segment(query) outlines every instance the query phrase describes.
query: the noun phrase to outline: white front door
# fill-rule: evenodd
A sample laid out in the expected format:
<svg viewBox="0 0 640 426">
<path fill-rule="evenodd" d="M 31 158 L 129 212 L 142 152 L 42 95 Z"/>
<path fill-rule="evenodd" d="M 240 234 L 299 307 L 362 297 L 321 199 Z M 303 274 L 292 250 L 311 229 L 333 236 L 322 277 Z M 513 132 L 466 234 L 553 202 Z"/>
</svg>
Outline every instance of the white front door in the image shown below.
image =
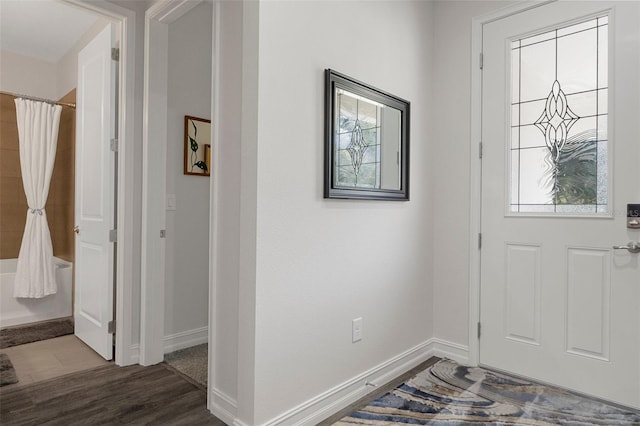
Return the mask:
<svg viewBox="0 0 640 426">
<path fill-rule="evenodd" d="M 75 205 L 76 226 L 75 285 L 74 314 L 76 335 L 107 360 L 113 358 L 113 335 L 109 331 L 109 322 L 113 320 L 114 252 L 114 243 L 110 241 L 110 232 L 114 227 L 114 175 L 115 155 L 110 146 L 111 140 L 115 135 L 115 117 L 116 63 L 112 61 L 111 50 L 115 44 L 114 27 L 111 23 L 79 53 L 76 122 L 76 152 Z"/>
<path fill-rule="evenodd" d="M 640 203 L 640 2 L 555 2 L 483 25 L 482 139 L 483 143 L 482 180 L 481 316 L 480 364 L 557 385 L 630 406 L 640 407 L 640 254 L 612 247 L 640 240 L 640 229 L 627 229 L 627 204 Z"/>
</svg>

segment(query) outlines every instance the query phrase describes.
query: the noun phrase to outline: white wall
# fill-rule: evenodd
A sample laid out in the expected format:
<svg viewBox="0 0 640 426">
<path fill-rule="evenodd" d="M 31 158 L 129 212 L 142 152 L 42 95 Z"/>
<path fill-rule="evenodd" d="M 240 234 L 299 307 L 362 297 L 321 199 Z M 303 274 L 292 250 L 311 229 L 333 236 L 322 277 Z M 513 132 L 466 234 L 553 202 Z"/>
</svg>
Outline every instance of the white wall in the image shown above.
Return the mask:
<svg viewBox="0 0 640 426">
<path fill-rule="evenodd" d="M 165 336 L 206 327 L 208 322 L 209 214 L 209 193 L 210 177 L 183 175 L 184 147 L 184 116 L 189 115 L 207 119 L 211 119 L 211 80 L 212 4 L 205 1 L 168 26 L 168 44 L 167 175 L 167 193 L 176 195 L 176 211 L 167 211 L 166 219 L 167 233 L 166 248 Z"/>
<path fill-rule="evenodd" d="M 0 63 L 2 67 L 2 72 L 0 76 L 0 90 L 29 95 L 43 98 L 56 100 L 61 98 L 77 86 L 77 54 L 110 22 L 104 18 L 100 18 L 57 63 L 49 62 L 7 51 L 0 51 Z"/>
<path fill-rule="evenodd" d="M 246 230 L 241 239 L 241 317 L 255 302 L 253 327 L 240 323 L 240 349 L 254 350 L 254 365 L 249 355 L 240 359 L 239 371 L 255 367 L 253 385 L 240 375 L 240 386 L 253 386 L 254 410 L 240 411 L 241 420 L 253 425 L 262 423 L 422 343 L 432 337 L 431 227 L 432 198 L 429 166 L 430 126 L 434 105 L 431 101 L 431 2 L 353 2 L 311 1 L 303 2 L 260 2 L 257 19 L 259 55 L 257 61 L 257 131 L 254 142 L 242 135 L 242 194 L 256 193 L 255 211 L 250 199 L 242 205 L 241 225 L 255 228 L 255 250 L 250 251 L 251 232 Z M 324 69 L 329 67 L 411 101 L 411 202 L 323 200 Z M 363 317 L 363 341 L 351 343 L 351 321 Z M 250 63 L 246 63 L 244 90 L 252 91 Z M 244 265 L 251 267 L 251 256 L 255 256 L 254 283 Z M 255 157 L 258 173 L 244 172 L 245 160 L 251 169 Z M 245 119 L 255 113 L 246 105 Z M 245 133 L 254 131 L 243 123 Z"/>
<path fill-rule="evenodd" d="M 104 29 L 109 22 L 106 18 L 101 17 L 84 33 L 76 43 L 60 60 L 57 65 L 56 82 L 56 88 L 57 94 L 55 99 L 59 99 L 77 87 L 77 61 L 78 53 Z"/>
<path fill-rule="evenodd" d="M 243 69 L 243 2 L 224 1 L 219 3 L 216 22 L 218 42 L 219 104 L 217 119 L 218 143 L 214 144 L 212 161 L 214 169 L 212 174 L 214 195 L 212 217 L 218 226 L 212 228 L 215 247 L 212 257 L 215 287 L 212 296 L 213 326 L 215 339 L 212 356 L 214 374 L 210 388 L 214 403 L 221 405 L 228 411 L 234 411 L 238 396 L 238 357 L 251 356 L 247 351 L 239 351 L 238 344 L 239 321 L 249 321 L 248 316 L 239 316 L 240 248 L 240 227 L 241 199 L 241 170 L 250 168 L 246 156 L 243 163 L 241 150 L 243 93 L 242 83 Z"/>
<path fill-rule="evenodd" d="M 0 50 L 0 65 L 2 70 L 0 73 L 0 90 L 8 92 L 38 97 L 48 99 L 59 99 L 56 87 L 57 68 L 56 64 L 27 56 L 11 52 L 4 50 Z"/>
<path fill-rule="evenodd" d="M 434 112 L 435 116 L 431 132 L 432 140 L 436 142 L 431 145 L 431 157 L 437 159 L 432 165 L 434 173 L 435 185 L 432 201 L 434 208 L 434 224 L 433 245 L 438 249 L 433 251 L 434 308 L 433 315 L 435 337 L 463 345 L 468 345 L 469 323 L 469 253 L 467 247 L 469 240 L 470 206 L 470 184 L 469 163 L 471 152 L 470 138 L 471 102 L 471 66 L 478 66 L 477 58 L 471 58 L 471 26 L 472 18 L 506 6 L 514 2 L 498 1 L 439 1 L 434 4 L 434 15 L 433 36 L 440 41 L 434 44 L 433 59 L 434 68 L 433 77 L 434 84 L 433 101 L 438 107 Z M 472 149 L 477 149 L 477 140 Z"/>
</svg>

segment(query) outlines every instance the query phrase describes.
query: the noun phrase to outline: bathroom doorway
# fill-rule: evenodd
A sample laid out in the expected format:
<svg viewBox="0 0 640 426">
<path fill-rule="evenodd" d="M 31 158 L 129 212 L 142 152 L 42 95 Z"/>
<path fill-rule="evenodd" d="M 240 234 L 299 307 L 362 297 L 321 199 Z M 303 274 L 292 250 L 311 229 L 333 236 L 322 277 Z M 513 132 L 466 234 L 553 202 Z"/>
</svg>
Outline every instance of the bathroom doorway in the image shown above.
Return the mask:
<svg viewBox="0 0 640 426">
<path fill-rule="evenodd" d="M 76 103 L 78 73 L 77 58 L 80 51 L 108 26 L 115 26 L 114 37 L 130 48 L 130 39 L 123 37 L 134 13 L 115 6 L 103 5 L 107 9 L 102 10 L 94 5 L 87 5 L 90 9 L 85 8 L 82 2 L 39 1 L 2 1 L 2 71 L 0 79 L 0 91 L 55 101 L 62 100 L 70 104 Z M 72 230 L 76 224 L 74 207 L 78 186 L 74 181 L 77 176 L 74 164 L 77 154 L 75 125 L 76 115 L 72 108 L 64 108 L 61 119 L 56 160 L 47 208 L 55 256 L 60 254 L 69 265 L 78 264 L 75 252 L 76 237 Z M 105 294 L 86 296 L 83 311 L 89 311 L 98 304 L 99 300 L 108 299 L 111 318 L 104 323 L 105 334 L 109 335 L 109 350 L 102 353 L 103 358 L 113 359 L 115 343 L 131 341 L 129 320 L 131 316 L 130 303 L 118 303 L 113 290 Z M 74 305 L 78 308 L 78 300 L 82 295 L 68 267 L 69 288 L 61 286 L 58 293 L 65 302 L 64 311 L 48 314 L 54 318 L 73 317 Z M 19 193 L 22 188 L 19 174 L 9 181 L 2 177 L 2 211 L 20 212 L 15 217 L 24 216 L 27 207 L 19 206 L 5 209 L 5 189 L 9 186 Z M 127 182 L 127 177 L 116 169 L 117 159 L 113 159 L 113 165 L 100 178 L 113 183 L 119 175 L 121 188 Z M 115 355 L 116 363 L 123 365 L 132 363 L 130 345 L 118 345 Z M 113 330 L 107 330 L 108 322 L 115 319 L 116 304 L 118 304 L 119 316 L 125 319 L 117 328 L 123 332 L 113 336 Z M 132 121 L 123 114 L 117 127 L 124 129 L 122 140 L 131 134 Z M 113 224 L 130 207 L 122 200 L 117 211 L 113 210 L 108 214 Z M 121 81 L 125 85 L 131 74 L 124 61 L 113 66 L 123 71 Z M 123 111 L 117 104 L 123 105 L 133 92 L 123 89 L 118 92 L 126 94 L 119 102 L 113 96 L 114 110 Z M 118 288 L 129 292 L 121 278 L 130 272 L 126 264 L 118 273 Z M 119 187 L 114 183 L 110 191 L 113 205 Z M 3 141 L 8 140 L 5 122 L 3 113 Z M 61 24 L 61 29 L 51 30 L 48 25 Z M 21 235 L 17 235 L 17 242 L 11 243 L 19 249 Z M 6 257 L 8 252 L 3 244 L 2 257 Z M 65 178 L 64 182 L 55 179 L 57 174 Z M 58 193 L 64 196 L 61 202 L 55 198 Z M 115 231 L 112 236 L 115 240 L 121 231 Z M 113 255 L 113 263 L 123 263 Z M 52 318 L 36 317 L 36 322 Z M 20 34 L 17 28 L 25 30 L 27 35 Z M 49 310 L 49 303 L 45 303 L 43 310 Z M 5 19 L 13 24 L 6 25 Z M 45 57 L 48 52 L 54 56 Z M 3 242 L 10 240 L 2 238 Z"/>
</svg>

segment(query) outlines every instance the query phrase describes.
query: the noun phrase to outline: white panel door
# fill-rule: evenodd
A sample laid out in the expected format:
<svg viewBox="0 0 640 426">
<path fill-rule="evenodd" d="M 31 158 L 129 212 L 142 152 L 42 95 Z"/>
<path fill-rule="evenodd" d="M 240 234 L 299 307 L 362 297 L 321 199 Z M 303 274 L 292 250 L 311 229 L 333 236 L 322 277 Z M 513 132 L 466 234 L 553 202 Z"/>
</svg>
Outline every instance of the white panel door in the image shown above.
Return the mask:
<svg viewBox="0 0 640 426">
<path fill-rule="evenodd" d="M 114 245 L 109 238 L 109 232 L 114 226 L 114 176 L 115 154 L 111 151 L 110 143 L 115 134 L 115 114 L 116 66 L 111 57 L 111 50 L 115 42 L 113 25 L 110 24 L 79 53 L 76 122 L 76 176 L 75 185 L 76 247 L 74 317 L 76 335 L 107 360 L 113 359 L 113 336 L 108 330 L 108 323 L 113 320 Z"/>
<path fill-rule="evenodd" d="M 640 230 L 626 228 L 627 203 L 640 203 L 640 66 L 640 2 L 555 2 L 486 24 L 483 29 L 482 176 L 481 322 L 480 361 L 483 365 L 576 390 L 633 407 L 640 407 L 640 254 L 612 247 L 640 240 Z"/>
</svg>

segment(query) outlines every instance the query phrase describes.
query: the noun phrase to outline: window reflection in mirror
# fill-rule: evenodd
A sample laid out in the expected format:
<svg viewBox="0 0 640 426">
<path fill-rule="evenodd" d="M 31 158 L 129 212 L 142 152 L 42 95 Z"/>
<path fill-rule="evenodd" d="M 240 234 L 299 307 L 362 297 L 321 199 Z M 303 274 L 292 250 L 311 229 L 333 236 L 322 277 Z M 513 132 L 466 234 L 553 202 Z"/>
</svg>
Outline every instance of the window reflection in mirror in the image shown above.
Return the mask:
<svg viewBox="0 0 640 426">
<path fill-rule="evenodd" d="M 334 146 L 335 151 L 336 186 L 347 187 L 386 189 L 400 190 L 400 111 L 342 89 L 337 89 L 336 104 L 337 115 L 335 126 L 339 143 Z"/>
<path fill-rule="evenodd" d="M 408 102 L 330 70 L 326 70 L 326 115 L 326 149 L 325 198 L 354 198 L 408 200 L 408 138 L 409 106 Z"/>
</svg>

